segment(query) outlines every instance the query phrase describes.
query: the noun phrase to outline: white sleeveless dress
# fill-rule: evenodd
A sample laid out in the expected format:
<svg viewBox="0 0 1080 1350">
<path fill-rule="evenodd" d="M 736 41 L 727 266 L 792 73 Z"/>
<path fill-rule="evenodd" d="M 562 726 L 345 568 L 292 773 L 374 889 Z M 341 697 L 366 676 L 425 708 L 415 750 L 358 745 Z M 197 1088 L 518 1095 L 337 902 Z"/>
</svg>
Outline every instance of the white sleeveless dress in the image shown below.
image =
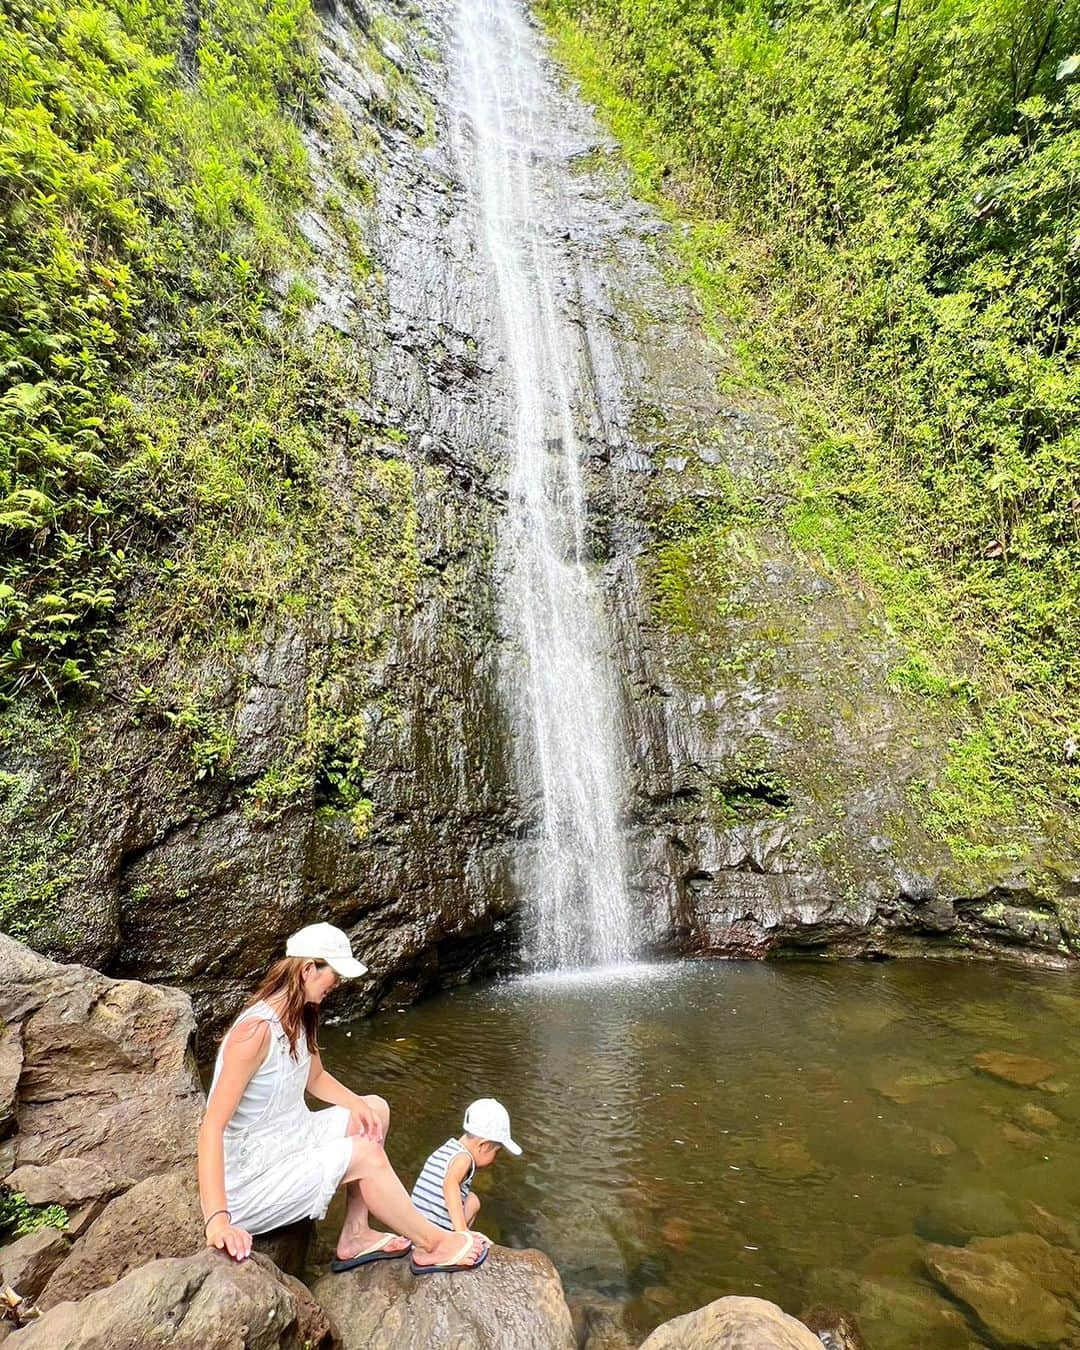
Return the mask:
<svg viewBox="0 0 1080 1350">
<path fill-rule="evenodd" d="M 346 1136 L 350 1112 L 342 1105 L 312 1112 L 303 1100 L 311 1058 L 302 1030 L 298 1039 L 297 1058 L 293 1058 L 279 1017 L 266 1002 L 258 1002 L 241 1014 L 219 1047 L 210 1093 L 211 1098 L 220 1076 L 225 1041 L 238 1024 L 255 1016 L 270 1024 L 270 1043 L 266 1057 L 248 1083 L 224 1132 L 225 1191 L 232 1222 L 256 1235 L 303 1218 L 322 1219 L 351 1162 L 352 1144 Z"/>
</svg>

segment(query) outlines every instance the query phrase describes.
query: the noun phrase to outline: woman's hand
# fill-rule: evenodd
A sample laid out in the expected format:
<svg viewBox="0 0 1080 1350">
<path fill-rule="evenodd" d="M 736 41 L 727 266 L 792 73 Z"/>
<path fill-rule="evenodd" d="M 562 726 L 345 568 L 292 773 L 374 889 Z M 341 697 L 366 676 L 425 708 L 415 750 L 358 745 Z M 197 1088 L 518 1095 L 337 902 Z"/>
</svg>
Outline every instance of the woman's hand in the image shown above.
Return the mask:
<svg viewBox="0 0 1080 1350">
<path fill-rule="evenodd" d="M 230 1223 L 227 1214 L 220 1214 L 212 1218 L 206 1230 L 206 1241 L 208 1246 L 226 1250 L 230 1256 L 239 1261 L 245 1260 L 250 1255 L 252 1247 L 252 1236 L 244 1229 Z"/>
<path fill-rule="evenodd" d="M 349 1107 L 350 1115 L 350 1121 L 348 1133 L 371 1139 L 376 1142 L 382 1142 L 382 1128 L 381 1123 L 372 1108 L 360 1097 L 355 1097 Z"/>
</svg>

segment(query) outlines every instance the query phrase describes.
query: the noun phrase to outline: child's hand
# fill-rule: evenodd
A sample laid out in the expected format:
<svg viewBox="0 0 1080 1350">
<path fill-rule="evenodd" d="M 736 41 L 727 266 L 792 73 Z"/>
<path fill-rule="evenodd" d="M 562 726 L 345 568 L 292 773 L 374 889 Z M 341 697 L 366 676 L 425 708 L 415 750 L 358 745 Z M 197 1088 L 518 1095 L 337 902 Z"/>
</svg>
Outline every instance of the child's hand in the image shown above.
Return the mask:
<svg viewBox="0 0 1080 1350">
<path fill-rule="evenodd" d="M 371 1107 L 362 1098 L 357 1097 L 350 1108 L 350 1116 L 349 1133 L 370 1139 L 376 1142 L 382 1142 L 382 1131 L 381 1124 Z"/>
</svg>

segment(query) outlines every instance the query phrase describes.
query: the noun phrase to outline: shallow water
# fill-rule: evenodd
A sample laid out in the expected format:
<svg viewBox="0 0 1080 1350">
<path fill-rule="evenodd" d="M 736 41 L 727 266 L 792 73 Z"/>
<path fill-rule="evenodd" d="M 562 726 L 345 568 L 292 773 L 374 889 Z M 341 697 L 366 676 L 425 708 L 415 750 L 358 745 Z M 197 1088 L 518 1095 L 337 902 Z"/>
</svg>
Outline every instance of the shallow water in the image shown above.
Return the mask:
<svg viewBox="0 0 1080 1350">
<path fill-rule="evenodd" d="M 1080 1079 L 1072 1051 L 1080 988 L 1074 976 L 1011 967 L 926 961 L 883 964 L 684 964 L 628 968 L 606 975 L 532 978 L 456 991 L 400 1013 L 324 1031 L 324 1059 L 350 1085 L 387 1096 L 394 1110 L 389 1155 L 410 1185 L 427 1152 L 459 1129 L 464 1106 L 475 1096 L 496 1095 L 508 1106 L 523 1158 L 501 1157 L 475 1184 L 484 1204 L 476 1226 L 503 1243 L 541 1247 L 556 1262 L 569 1295 L 598 1294 L 627 1303 L 627 1318 L 639 1332 L 726 1293 L 759 1294 L 796 1313 L 814 1301 L 845 1306 L 858 1314 L 871 1349 L 993 1345 L 985 1326 L 935 1284 L 923 1265 L 924 1244 L 1036 1231 L 1064 1241 L 1045 1212 L 1070 1222 L 1080 1201 Z M 978 1068 L 975 1055 L 999 1051 L 1047 1059 L 1053 1066 L 1038 1088 L 999 1081 Z"/>
</svg>

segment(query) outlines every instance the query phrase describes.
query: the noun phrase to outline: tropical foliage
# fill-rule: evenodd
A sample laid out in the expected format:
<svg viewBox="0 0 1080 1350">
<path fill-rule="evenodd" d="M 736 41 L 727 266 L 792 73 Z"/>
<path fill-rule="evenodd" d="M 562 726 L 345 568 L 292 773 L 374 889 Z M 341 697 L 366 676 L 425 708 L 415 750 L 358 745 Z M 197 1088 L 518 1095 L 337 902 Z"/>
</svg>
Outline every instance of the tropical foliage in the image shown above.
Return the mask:
<svg viewBox="0 0 1080 1350">
<path fill-rule="evenodd" d="M 260 312 L 260 277 L 284 244 L 283 209 L 298 199 L 307 178 L 295 117 L 315 83 L 308 0 L 212 0 L 190 9 L 177 0 L 128 0 L 70 5 L 54 0 L 4 0 L 0 44 L 3 102 L 0 135 L 0 694 L 32 685 L 57 690 L 90 679 L 95 655 L 106 642 L 135 554 L 162 551 L 193 521 L 202 485 L 181 451 L 183 439 L 156 425 L 157 407 L 135 397 L 132 375 L 168 358 L 198 405 L 203 384 L 217 385 L 230 368 L 206 344 L 228 340 L 238 367 Z"/>
<path fill-rule="evenodd" d="M 896 681 L 923 694 L 966 700 L 971 735 L 958 741 L 954 776 L 998 802 L 1037 789 L 1080 802 L 1080 366 L 1080 4 L 1071 0 L 548 0 L 546 11 L 564 55 L 627 149 L 639 186 L 682 224 L 673 236 L 718 340 L 738 358 L 743 381 L 770 386 L 790 402 L 804 429 L 805 458 L 794 476 L 786 522 L 794 538 L 875 589 L 914 651 Z"/>
</svg>

